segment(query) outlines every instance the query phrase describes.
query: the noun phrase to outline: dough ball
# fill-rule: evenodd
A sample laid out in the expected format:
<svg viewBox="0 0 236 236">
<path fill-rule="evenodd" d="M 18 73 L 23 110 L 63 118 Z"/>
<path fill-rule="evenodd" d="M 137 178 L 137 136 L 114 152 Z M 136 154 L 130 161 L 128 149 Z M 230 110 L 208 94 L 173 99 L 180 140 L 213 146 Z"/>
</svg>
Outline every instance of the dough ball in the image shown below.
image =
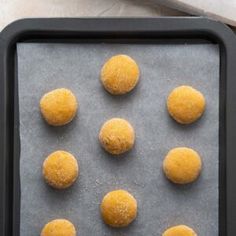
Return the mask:
<svg viewBox="0 0 236 236">
<path fill-rule="evenodd" d="M 161 235 L 164 236 L 197 236 L 197 235 L 194 231 L 194 230 L 187 226 L 183 225 L 177 225 L 179 226 L 175 226 L 168 229 Z"/>
<path fill-rule="evenodd" d="M 70 221 L 63 219 L 58 219 L 51 221 L 45 225 L 41 232 L 41 236 L 76 236 L 76 231 L 74 226 Z"/>
<path fill-rule="evenodd" d="M 102 146 L 106 151 L 112 154 L 118 155 L 128 151 L 133 147 L 135 140 L 135 133 L 133 128 L 129 122 L 123 119 L 119 118 L 113 118 L 104 123 L 100 131 L 99 135 L 99 139 Z"/>
<path fill-rule="evenodd" d="M 73 93 L 69 90 L 64 88 L 59 88 L 61 89 L 56 89 L 51 91 L 47 93 L 41 98 L 40 102 L 40 106 L 41 112 L 48 124 L 55 126 L 59 126 L 64 125 L 68 123 L 73 119 L 76 114 L 77 110 L 77 103 L 76 98 Z"/>
<path fill-rule="evenodd" d="M 189 86 L 181 86 L 176 88 L 172 91 L 168 97 L 167 102 L 167 106 L 169 113 L 172 117 L 174 119 L 178 122 L 182 124 L 189 124 L 195 121 L 200 118 L 203 113 L 205 109 L 205 99 L 202 93 L 193 88 Z"/>
<path fill-rule="evenodd" d="M 43 164 L 43 175 L 47 183 L 53 187 L 59 189 L 64 189 L 70 186 L 74 183 L 78 176 L 79 171 L 79 167 L 77 161 L 73 155 L 68 152 L 64 151 L 56 151 L 52 153 L 45 159 L 45 160 Z"/>
<path fill-rule="evenodd" d="M 111 192 L 110 192 L 104 196 L 100 208 L 102 217 L 105 223 L 113 227 L 124 227 L 128 225 L 136 218 L 137 212 L 137 202 L 135 198 L 128 192 L 124 190 L 116 190 Z"/>
<path fill-rule="evenodd" d="M 168 179 L 175 183 L 180 184 L 185 184 L 190 183 L 196 180 L 198 177 L 200 173 L 202 165 L 201 159 L 198 153 L 195 151 L 189 148 L 183 147 L 179 147 L 171 150 L 167 155 L 164 160 L 163 165 L 163 169 L 165 174 Z"/>
<path fill-rule="evenodd" d="M 117 95 L 125 94 L 126 93 L 132 90 L 136 85 L 139 79 L 139 68 L 135 61 L 130 57 L 126 55 L 117 55 L 112 57 L 111 57 L 104 65 L 101 71 L 101 80 L 106 90 L 112 94 Z"/>
</svg>

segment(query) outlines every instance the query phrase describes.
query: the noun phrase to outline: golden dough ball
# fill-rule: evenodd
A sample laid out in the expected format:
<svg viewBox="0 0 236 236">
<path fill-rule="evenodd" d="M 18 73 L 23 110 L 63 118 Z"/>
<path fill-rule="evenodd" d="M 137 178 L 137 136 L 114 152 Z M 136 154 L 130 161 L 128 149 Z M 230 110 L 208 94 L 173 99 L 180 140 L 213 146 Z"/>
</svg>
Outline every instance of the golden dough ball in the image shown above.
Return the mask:
<svg viewBox="0 0 236 236">
<path fill-rule="evenodd" d="M 69 221 L 65 219 L 57 219 L 51 221 L 45 225 L 41 232 L 41 236 L 76 236 L 76 230 L 73 224 Z"/>
<path fill-rule="evenodd" d="M 192 149 L 184 147 L 180 147 L 170 150 L 169 152 L 165 158 L 163 164 L 163 169 L 165 174 L 168 179 L 175 183 L 180 184 L 185 184 L 190 183 L 196 180 L 198 177 L 200 173 L 202 166 L 201 158 L 200 157 L 198 153 Z"/>
<path fill-rule="evenodd" d="M 103 199 L 100 208 L 102 217 L 105 223 L 113 227 L 124 227 L 128 225 L 136 218 L 137 214 L 137 202 L 135 198 L 128 192 L 124 190 L 116 190 L 106 194 Z"/>
<path fill-rule="evenodd" d="M 70 186 L 74 183 L 78 176 L 79 172 L 79 166 L 74 156 L 68 152 L 64 151 L 56 151 L 52 153 L 45 159 L 45 160 L 43 164 L 43 175 L 47 183 L 51 186 L 58 189 L 64 189 Z"/>
<path fill-rule="evenodd" d="M 194 230 L 187 226 L 183 225 L 177 225 L 179 226 L 175 226 L 168 229 L 161 235 L 164 236 L 197 236 L 197 235 L 194 231 Z"/>
<path fill-rule="evenodd" d="M 203 113 L 205 109 L 205 99 L 202 93 L 195 89 L 189 86 L 181 86 L 176 88 L 172 91 L 168 97 L 167 102 L 167 106 L 169 113 L 172 117 L 174 119 L 178 122 L 182 124 L 189 124 L 195 121 L 200 118 Z"/>
<path fill-rule="evenodd" d="M 128 151 L 133 147 L 135 140 L 135 133 L 133 128 L 129 122 L 123 119 L 119 118 L 114 118 L 105 122 L 102 127 L 99 134 L 99 139 L 102 146 L 106 151 L 112 154 L 118 155 Z"/>
<path fill-rule="evenodd" d="M 40 106 L 41 112 L 47 123 L 53 126 L 59 126 L 64 125 L 68 123 L 73 119 L 76 114 L 78 105 L 77 102 L 75 95 L 68 89 L 62 88 L 58 89 L 56 89 L 51 91 L 47 93 L 41 98 L 40 102 Z"/>
<path fill-rule="evenodd" d="M 136 62 L 130 57 L 126 55 L 117 55 L 112 57 L 104 64 L 104 65 L 101 71 L 101 80 L 106 90 L 112 94 L 117 95 L 125 94 L 126 93 L 132 90 L 136 85 L 139 79 L 139 68 Z"/>
</svg>

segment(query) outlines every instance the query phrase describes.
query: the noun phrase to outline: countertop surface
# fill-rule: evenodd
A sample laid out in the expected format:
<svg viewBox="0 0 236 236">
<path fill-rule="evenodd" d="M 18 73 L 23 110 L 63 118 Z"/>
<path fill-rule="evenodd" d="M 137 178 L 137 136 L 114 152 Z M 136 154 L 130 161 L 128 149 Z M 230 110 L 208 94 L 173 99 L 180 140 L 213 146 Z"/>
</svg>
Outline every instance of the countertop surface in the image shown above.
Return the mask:
<svg viewBox="0 0 236 236">
<path fill-rule="evenodd" d="M 183 16 L 187 15 L 187 12 L 192 15 L 206 16 L 210 18 L 224 22 L 232 26 L 236 26 L 236 0 L 225 1 L 223 0 L 68 0 L 0 0 L 0 7 L 1 11 L 0 18 L 0 31 L 8 24 L 17 19 L 32 17 L 109 17 L 147 17 L 170 16 Z"/>
<path fill-rule="evenodd" d="M 124 16 L 134 17 L 136 16 L 143 17 L 170 16 L 176 16 L 187 15 L 179 11 L 175 10 L 169 8 L 158 4 L 152 1 L 146 0 L 77 0 L 30 0 L 0 0 L 0 7 L 1 11 L 0 18 L 0 30 L 2 30 L 5 26 L 13 21 L 21 18 L 34 17 L 105 17 L 109 16 L 126 17 Z"/>
</svg>

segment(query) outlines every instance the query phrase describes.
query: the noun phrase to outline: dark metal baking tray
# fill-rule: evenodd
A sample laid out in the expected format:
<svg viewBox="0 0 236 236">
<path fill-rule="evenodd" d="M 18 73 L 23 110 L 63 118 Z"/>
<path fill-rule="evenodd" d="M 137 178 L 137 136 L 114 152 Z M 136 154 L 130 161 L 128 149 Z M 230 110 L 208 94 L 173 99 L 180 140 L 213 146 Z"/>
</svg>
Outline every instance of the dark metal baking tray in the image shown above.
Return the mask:
<svg viewBox="0 0 236 236">
<path fill-rule="evenodd" d="M 168 18 L 146 19 L 110 19 L 30 19 L 18 21 L 12 24 L 3 30 L 0 36 L 0 107 L 1 111 L 0 122 L 0 150 L 1 154 L 0 177 L 0 234 L 4 236 L 19 235 L 20 186 L 19 169 L 19 155 L 20 151 L 18 98 L 17 77 L 16 44 L 20 42 L 53 42 L 74 43 L 85 42 L 130 43 L 192 43 L 206 42 L 217 43 L 220 47 L 220 113 L 219 120 L 220 124 L 219 131 L 219 228 L 220 236 L 233 236 L 236 232 L 236 224 L 233 223 L 236 218 L 236 192 L 234 188 L 234 184 L 236 161 L 234 157 L 235 149 L 234 145 L 236 125 L 234 121 L 236 117 L 236 108 L 234 102 L 236 97 L 235 90 L 236 86 L 234 79 L 236 68 L 234 64 L 236 57 L 236 41 L 233 32 L 226 26 L 217 22 L 202 18 Z"/>
</svg>

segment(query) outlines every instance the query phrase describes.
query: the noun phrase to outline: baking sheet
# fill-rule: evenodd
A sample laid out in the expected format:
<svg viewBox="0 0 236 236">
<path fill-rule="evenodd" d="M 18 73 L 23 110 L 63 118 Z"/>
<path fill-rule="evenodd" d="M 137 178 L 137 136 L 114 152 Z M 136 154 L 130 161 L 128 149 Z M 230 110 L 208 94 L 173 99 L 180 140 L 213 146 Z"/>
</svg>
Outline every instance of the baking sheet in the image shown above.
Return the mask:
<svg viewBox="0 0 236 236">
<path fill-rule="evenodd" d="M 185 224 L 194 228 L 199 235 L 210 236 L 218 236 L 218 153 L 219 79 L 219 49 L 217 45 L 206 44 L 182 45 L 161 45 L 97 44 L 51 44 L 21 43 L 17 45 L 18 69 L 21 149 L 20 166 L 21 190 L 21 213 L 20 236 L 40 235 L 41 228 L 49 221 L 55 218 L 66 218 L 72 221 L 78 230 L 78 235 L 83 236 L 93 235 L 100 236 L 145 236 L 161 235 L 166 227 L 178 224 Z M 105 61 L 112 55 L 124 53 L 132 56 L 140 66 L 141 72 L 140 82 L 133 92 L 127 95 L 114 97 L 104 91 L 99 80 L 100 69 Z M 202 157 L 203 163 L 203 171 L 198 181 L 193 184 L 185 186 L 178 186 L 171 184 L 162 174 L 162 161 L 169 149 L 177 146 L 186 146 L 191 147 L 198 151 Z M 200 90 L 205 95 L 207 106 L 205 114 L 197 123 L 187 126 L 179 125 L 168 116 L 165 105 L 167 96 L 173 88 L 183 84 L 188 84 Z M 102 198 L 108 191 L 121 188 L 130 191 L 137 199 L 139 206 L 138 216 L 135 222 L 127 228 L 121 229 L 114 229 L 104 225 L 100 217 L 99 205 Z M 39 100 L 43 94 L 53 89 L 63 87 L 71 89 L 75 93 L 80 105 L 78 115 L 72 123 L 63 127 L 50 127 L 42 119 L 39 110 Z M 41 167 L 45 157 L 53 151 L 63 149 L 74 153 L 80 164 L 80 176 L 77 182 L 70 188 L 64 191 L 55 190 L 47 186 L 44 182 L 41 175 Z M 100 146 L 98 140 L 99 129 L 106 120 L 113 117 L 120 117 L 130 120 L 136 131 L 136 143 L 134 149 L 121 157 L 113 157 L 106 153 Z"/>
</svg>

